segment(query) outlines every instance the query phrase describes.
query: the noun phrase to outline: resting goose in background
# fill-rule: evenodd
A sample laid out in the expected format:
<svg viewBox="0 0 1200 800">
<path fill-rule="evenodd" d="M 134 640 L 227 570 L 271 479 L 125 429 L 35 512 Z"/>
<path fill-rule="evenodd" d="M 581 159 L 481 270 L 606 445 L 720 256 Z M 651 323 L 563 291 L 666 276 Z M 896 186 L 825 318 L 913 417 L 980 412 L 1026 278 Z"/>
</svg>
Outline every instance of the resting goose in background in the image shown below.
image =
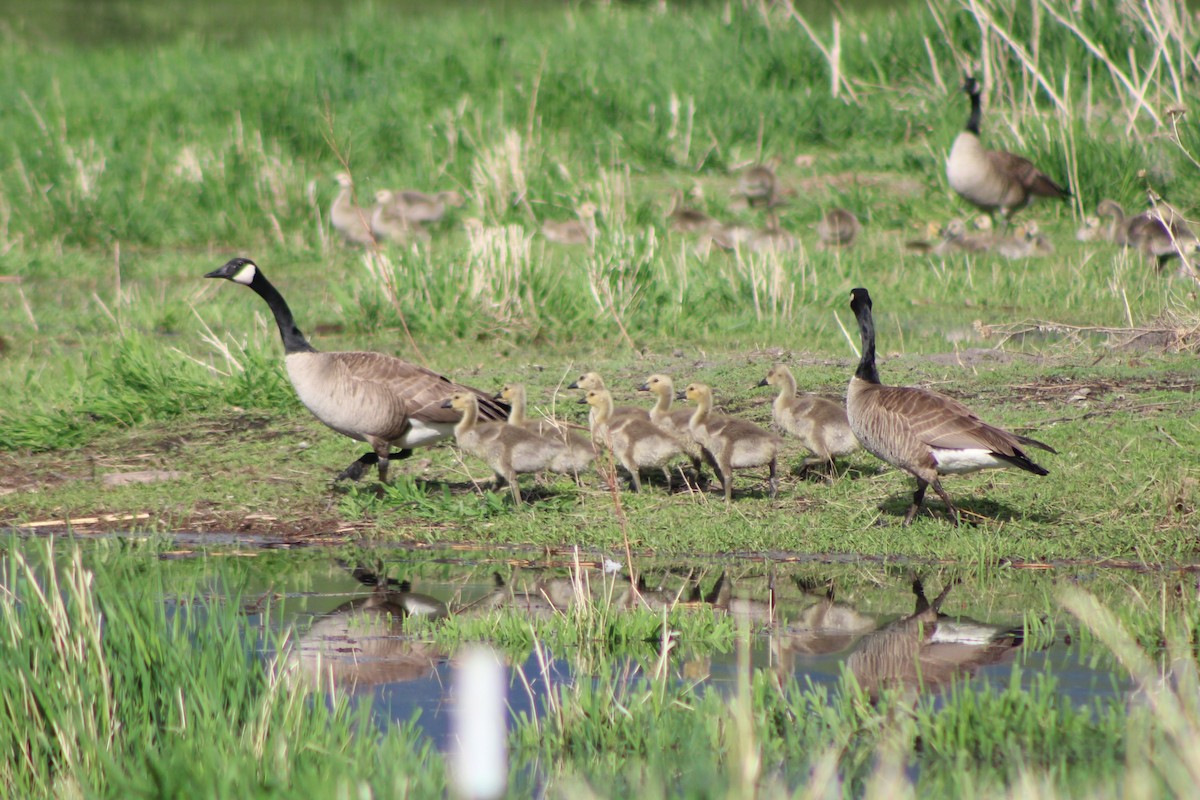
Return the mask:
<svg viewBox="0 0 1200 800">
<path fill-rule="evenodd" d="M 704 234 L 709 233 L 718 227 L 719 223 L 703 211 L 685 205 L 682 191 L 677 191 L 673 196 L 672 205 L 668 214 L 669 226 L 671 230 L 682 233 L 697 233 Z"/>
<path fill-rule="evenodd" d="M 1048 471 L 1030 460 L 1022 448 L 1029 445 L 1056 454 L 1049 445 L 987 424 L 960 402 L 949 397 L 924 388 L 884 386 L 880 382 L 875 363 L 875 338 L 871 299 L 866 289 L 856 288 L 851 293 L 851 308 L 859 324 L 862 346 L 861 360 L 848 388 L 846 406 L 850 427 L 864 448 L 880 459 L 910 473 L 917 480 L 917 488 L 903 524 L 910 524 L 922 505 L 927 487 L 931 486 L 947 506 L 953 524 L 958 525 L 958 511 L 940 484 L 938 476 L 1014 466 L 1038 475 L 1047 475 Z"/>
<path fill-rule="evenodd" d="M 376 241 L 371 229 L 372 212 L 355 204 L 352 176 L 346 172 L 339 172 L 335 177 L 341 188 L 330 209 L 330 221 L 332 226 L 348 243 L 364 245 L 373 245 Z"/>
<path fill-rule="evenodd" d="M 598 208 L 593 204 L 588 202 L 582 204 L 577 211 L 578 219 L 563 221 L 546 221 L 542 224 L 541 233 L 549 241 L 566 245 L 589 245 L 594 241 L 596 233 L 595 216 Z"/>
<path fill-rule="evenodd" d="M 831 481 L 835 458 L 848 455 L 858 449 L 859 443 L 850 429 L 844 404 L 825 397 L 809 393 L 798 394 L 794 377 L 786 365 L 776 364 L 757 385 L 778 387 L 779 393 L 773 403 L 773 420 L 779 428 L 795 437 L 813 454 L 813 458 L 806 458 L 802 465 L 802 474 L 814 465 L 828 465 Z"/>
<path fill-rule="evenodd" d="M 1064 199 L 1070 197 L 1070 193 L 1039 170 L 1027 159 L 1005 151 L 985 149 L 980 139 L 981 102 L 979 86 L 973 76 L 967 75 L 963 87 L 971 102 L 971 111 L 965 128 L 955 139 L 947 161 L 947 176 L 951 187 L 964 199 L 990 214 L 998 212 L 1006 225 L 1012 214 L 1029 204 L 1035 196 Z"/>
<path fill-rule="evenodd" d="M 394 191 L 381 190 L 387 194 L 386 204 L 389 215 L 402 220 L 411 225 L 434 224 L 440 222 L 444 217 L 448 207 L 461 207 L 466 203 L 463 197 L 458 191 L 443 191 L 432 195 L 413 190 Z"/>
<path fill-rule="evenodd" d="M 409 457 L 412 448 L 432 445 L 451 436 L 459 415 L 441 406 L 455 391 L 470 392 L 480 398 L 481 412 L 487 419 L 502 420 L 507 417 L 507 406 L 492 401 L 489 394 L 456 383 L 424 367 L 379 352 L 319 352 L 309 344 L 296 325 L 286 301 L 252 260 L 236 257 L 204 277 L 225 279 L 251 288 L 267 303 L 275 318 L 283 342 L 287 374 L 300 400 L 318 420 L 341 434 L 369 444 L 373 450 L 353 463 L 337 477 L 358 479 L 367 465 L 377 462 L 380 481 L 386 483 L 389 459 Z M 393 446 L 402 448 L 397 455 L 390 452 Z"/>
<path fill-rule="evenodd" d="M 862 227 L 857 217 L 849 210 L 842 208 L 834 208 L 827 212 L 817 226 L 817 232 L 821 245 L 827 248 L 848 247 L 853 244 Z"/>
<path fill-rule="evenodd" d="M 427 238 L 428 234 L 419 222 L 408 218 L 396 209 L 394 193 L 384 188 L 376 193 L 376 204 L 371 213 L 371 230 L 377 239 L 398 242 L 404 242 L 415 236 Z"/>
<path fill-rule="evenodd" d="M 1132 248 L 1155 260 L 1160 271 L 1171 258 L 1196 251 L 1197 237 L 1178 213 L 1168 206 L 1163 206 L 1126 218 L 1124 210 L 1118 203 L 1110 199 L 1104 199 L 1097 205 L 1097 216 L 1102 219 L 1111 218 L 1107 237 L 1122 247 Z"/>
<path fill-rule="evenodd" d="M 770 207 L 776 205 L 778 201 L 778 183 L 774 170 L 770 164 L 759 164 L 745 170 L 739 177 L 736 189 L 736 193 L 742 196 L 751 207 Z"/>
<path fill-rule="evenodd" d="M 711 388 L 703 383 L 692 383 L 687 386 L 680 399 L 686 399 L 696 404 L 689 426 L 693 438 L 712 455 L 717 474 L 722 483 L 726 503 L 732 500 L 733 470 L 768 466 L 770 495 L 773 500 L 779 490 L 776 475 L 777 460 L 776 455 L 780 441 L 779 437 L 749 421 L 712 412 L 713 399 Z"/>
</svg>

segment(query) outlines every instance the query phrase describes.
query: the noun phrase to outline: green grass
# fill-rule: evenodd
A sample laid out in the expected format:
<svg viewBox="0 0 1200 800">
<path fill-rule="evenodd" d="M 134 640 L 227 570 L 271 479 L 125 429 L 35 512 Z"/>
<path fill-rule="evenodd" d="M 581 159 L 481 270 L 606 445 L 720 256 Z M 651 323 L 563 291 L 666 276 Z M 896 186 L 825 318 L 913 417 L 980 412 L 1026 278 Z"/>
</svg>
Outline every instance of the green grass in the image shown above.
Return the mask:
<svg viewBox="0 0 1200 800">
<path fill-rule="evenodd" d="M 0 42 L 0 93 L 13 113 L 0 121 L 15 158 L 0 174 L 0 274 L 21 279 L 0 286 L 0 447 L 6 524 L 110 513 L 150 513 L 149 528 L 234 529 L 254 514 L 278 517 L 281 527 L 352 522 L 388 538 L 542 544 L 632 545 L 666 552 L 786 549 L 950 557 L 969 560 L 1118 557 L 1156 561 L 1194 560 L 1198 429 L 1188 348 L 1195 349 L 1194 285 L 1149 271 L 1135 256 L 1073 241 L 1073 209 L 1044 202 L 1023 213 L 1048 230 L 1058 249 L 1052 257 L 1013 262 L 985 256 L 932 259 L 904 250 L 926 224 L 965 211 L 943 182 L 943 155 L 966 114 L 954 66 L 979 55 L 979 19 L 939 2 L 904 14 L 873 9 L 843 20 L 841 66 L 855 95 L 831 96 L 826 61 L 797 25 L 776 13 L 701 4 L 663 14 L 640 5 L 398 16 L 380 7 L 317 30 L 277 32 L 235 46 L 203 35 L 144 48 L 35 45 L 14 34 Z M 599 368 L 622 397 L 651 371 L 711 382 L 724 409 L 764 422 L 769 393 L 750 389 L 776 358 L 794 363 L 803 389 L 840 393 L 853 362 L 847 290 L 865 284 L 875 293 L 885 381 L 936 386 L 969 401 L 987 419 L 1038 435 L 1061 450 L 1045 480 L 1011 472 L 948 480 L 948 489 L 983 525 L 958 532 L 926 517 L 910 532 L 892 527 L 912 484 L 861 454 L 832 488 L 788 478 L 779 504 L 763 500 L 748 477 L 732 510 L 697 496 L 624 496 L 618 510 L 603 481 L 552 485 L 527 512 L 475 486 L 483 471 L 440 447 L 379 497 L 367 486 L 329 493 L 326 480 L 361 450 L 311 421 L 281 373 L 278 340 L 257 297 L 198 278 L 235 252 L 253 255 L 289 298 L 302 327 L 322 349 L 369 348 L 413 358 L 484 389 L 523 379 L 535 405 L 572 417 L 575 397 L 560 388 L 583 369 Z M 1085 209 L 1105 195 L 1135 206 L 1145 184 L 1176 200 L 1196 192 L 1200 172 L 1144 110 L 1137 115 L 1114 70 L 1060 23 L 1039 22 L 1036 63 L 1002 62 L 1003 32 L 1033 37 L 1029 8 L 1002 13 L 994 14 L 986 135 L 1069 179 Z M 692 240 L 667 231 L 665 213 L 672 191 L 699 189 L 709 212 L 762 226 L 763 214 L 734 210 L 729 192 L 742 165 L 774 156 L 793 195 L 780 220 L 805 241 L 804 251 L 784 255 L 696 253 Z M 323 220 L 344 158 L 364 195 L 395 184 L 461 190 L 469 202 L 424 245 L 366 254 L 340 245 Z M 600 235 L 592 253 L 551 246 L 535 235 L 537 220 L 566 217 L 585 199 L 601 206 Z M 843 254 L 816 249 L 809 227 L 833 203 L 849 205 L 868 223 L 863 242 Z M 1104 52 L 1125 54 L 1130 10 L 1093 2 L 1072 17 Z M 1193 333 L 1181 353 L 1108 349 L 1129 324 Z M 1175 90 L 1148 32 L 1132 43 L 1157 109 Z M 180 483 L 109 490 L 93 478 L 145 466 L 186 471 Z M 927 362 L 923 356 L 1000 345 L 1012 362 Z M 1024 321 L 1074 326 L 1007 338 Z M 1195 125 L 1180 125 L 1180 143 L 1192 147 Z M 1034 73 L 1062 79 L 1039 89 Z M 1191 21 L 1177 35 L 1194 41 Z"/>
</svg>

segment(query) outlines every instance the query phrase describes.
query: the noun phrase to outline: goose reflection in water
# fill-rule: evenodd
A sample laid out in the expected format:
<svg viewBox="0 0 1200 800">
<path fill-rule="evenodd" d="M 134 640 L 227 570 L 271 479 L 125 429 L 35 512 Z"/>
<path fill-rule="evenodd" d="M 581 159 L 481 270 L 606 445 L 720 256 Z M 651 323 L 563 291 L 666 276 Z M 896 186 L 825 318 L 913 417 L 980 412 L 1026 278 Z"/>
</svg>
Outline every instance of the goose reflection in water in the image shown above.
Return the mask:
<svg viewBox="0 0 1200 800">
<path fill-rule="evenodd" d="M 436 598 L 413 592 L 409 583 L 380 578 L 378 574 L 362 567 L 355 567 L 352 574 L 363 584 L 375 588 L 369 596 L 354 599 L 315 619 L 311 627 L 299 635 L 287 661 L 288 667 L 322 688 L 340 687 L 354 691 L 367 689 L 382 684 L 406 682 L 428 677 L 447 659 L 447 653 L 431 642 L 417 640 L 404 635 L 403 622 L 407 617 L 420 616 L 437 619 L 448 616 L 448 607 Z"/>
<path fill-rule="evenodd" d="M 954 618 L 940 613 L 940 607 L 957 581 L 947 584 L 932 602 L 927 601 L 921 580 L 914 579 L 912 587 L 916 600 L 915 612 L 893 622 L 863 639 L 847 661 L 847 665 L 863 689 L 875 700 L 883 690 L 896 689 L 907 692 L 936 691 L 959 676 L 972 677 L 980 668 L 1002 662 L 1011 657 L 1023 642 L 1023 629 L 979 622 L 966 618 Z"/>
</svg>

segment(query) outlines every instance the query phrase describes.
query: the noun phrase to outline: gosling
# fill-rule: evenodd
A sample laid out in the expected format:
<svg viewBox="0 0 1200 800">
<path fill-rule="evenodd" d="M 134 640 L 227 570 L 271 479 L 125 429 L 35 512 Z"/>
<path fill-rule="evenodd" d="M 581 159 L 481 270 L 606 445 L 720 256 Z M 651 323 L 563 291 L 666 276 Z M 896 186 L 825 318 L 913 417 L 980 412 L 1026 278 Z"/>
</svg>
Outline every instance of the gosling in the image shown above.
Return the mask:
<svg viewBox="0 0 1200 800">
<path fill-rule="evenodd" d="M 538 436 L 523 428 L 503 422 L 478 422 L 478 397 L 466 392 L 456 392 L 442 404 L 442 408 L 451 408 L 461 413 L 462 417 L 454 429 L 455 439 L 460 448 L 488 464 L 495 474 L 497 488 L 508 483 L 515 504 L 523 503 L 517 475 L 547 471 L 564 471 L 566 448 L 558 442 Z"/>
<path fill-rule="evenodd" d="M 559 468 L 551 468 L 555 472 L 574 472 L 578 480 L 578 472 L 586 468 L 595 457 L 595 450 L 592 444 L 578 432 L 579 426 L 550 418 L 528 419 L 526 415 L 527 398 L 524 384 L 508 383 L 503 386 L 501 390 L 493 399 L 506 401 L 510 408 L 508 422 L 540 436 L 562 444 L 565 450 L 561 460 L 556 463 Z"/>
<path fill-rule="evenodd" d="M 825 465 L 830 469 L 826 482 L 831 482 L 835 467 L 835 458 L 849 455 L 859 447 L 859 443 L 850 428 L 845 408 L 842 403 L 811 393 L 797 394 L 795 379 L 786 365 L 776 364 L 757 386 L 777 386 L 780 392 L 773 403 L 773 420 L 777 427 L 794 436 L 813 454 L 802 463 L 801 474 L 805 474 L 812 466 Z"/>
<path fill-rule="evenodd" d="M 645 383 L 639 386 L 638 390 L 652 393 L 656 398 L 655 405 L 650 409 L 649 416 L 650 421 L 679 440 L 684 444 L 685 452 L 692 461 L 693 468 L 699 481 L 705 481 L 701 464 L 701 457 L 716 469 L 713 457 L 692 436 L 689 424 L 694 411 L 684 408 L 672 409 L 672 401 L 676 398 L 672 378 L 663 374 L 653 374 L 648 377 Z"/>
<path fill-rule="evenodd" d="M 714 457 L 716 471 L 723 485 L 725 502 L 732 502 L 732 470 L 768 466 L 770 495 L 774 500 L 778 490 L 776 472 L 779 437 L 748 421 L 725 415 L 712 413 L 712 393 L 710 387 L 701 383 L 693 383 L 688 385 L 680 398 L 697 404 L 689 425 L 692 437 Z"/>
<path fill-rule="evenodd" d="M 603 389 L 590 389 L 579 402 L 591 405 L 592 434 L 594 441 L 607 447 L 616 459 L 629 475 L 632 488 L 636 492 L 641 492 L 640 468 L 657 468 L 661 470 L 669 488 L 670 480 L 669 462 L 684 453 L 682 443 L 676 438 L 655 425 L 646 418 L 632 416 L 613 417 L 613 401 L 610 391 Z"/>
</svg>

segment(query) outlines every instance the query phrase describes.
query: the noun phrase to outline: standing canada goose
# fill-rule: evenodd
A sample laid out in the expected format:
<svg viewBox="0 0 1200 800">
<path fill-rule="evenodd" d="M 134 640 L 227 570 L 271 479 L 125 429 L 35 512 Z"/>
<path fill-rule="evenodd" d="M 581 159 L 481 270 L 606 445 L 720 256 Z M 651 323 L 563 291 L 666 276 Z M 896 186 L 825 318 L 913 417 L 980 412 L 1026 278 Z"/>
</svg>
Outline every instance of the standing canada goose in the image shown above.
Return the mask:
<svg viewBox="0 0 1200 800">
<path fill-rule="evenodd" d="M 549 241 L 561 244 L 572 245 L 581 245 L 590 244 L 594 241 L 596 233 L 595 216 L 597 209 L 594 204 L 588 202 L 582 204 L 577 211 L 578 219 L 563 221 L 547 221 L 543 223 L 541 230 L 542 235 Z"/>
<path fill-rule="evenodd" d="M 682 398 L 697 403 L 689 424 L 692 435 L 699 444 L 712 454 L 718 476 L 722 482 L 726 503 L 732 500 L 732 470 L 768 466 L 770 495 L 774 500 L 778 489 L 776 474 L 777 461 L 776 456 L 780 438 L 749 421 L 711 412 L 713 401 L 711 388 L 699 382 L 687 385 Z"/>
<path fill-rule="evenodd" d="M 947 161 L 947 176 L 951 187 L 964 199 L 990 214 L 998 212 L 1006 225 L 1012 214 L 1029 204 L 1035 196 L 1064 199 L 1070 197 L 1070 193 L 1039 170 L 1027 159 L 1005 151 L 985 149 L 980 140 L 981 107 L 979 86 L 973 76 L 967 75 L 963 87 L 971 102 L 971 111 L 965 128 L 955 139 Z"/>
<path fill-rule="evenodd" d="M 526 415 L 526 391 L 523 384 L 509 383 L 503 386 L 501 390 L 493 399 L 506 402 L 510 409 L 508 420 L 510 424 L 526 429 L 539 436 L 551 439 L 563 445 L 566 451 L 559 460 L 559 466 L 571 465 L 575 466 L 575 472 L 582 470 L 595 458 L 595 450 L 591 443 L 578 432 L 579 426 L 550 418 L 528 419 Z M 571 472 L 571 469 L 551 469 L 556 472 Z"/>
<path fill-rule="evenodd" d="M 813 454 L 813 458 L 806 458 L 802 466 L 803 473 L 816 464 L 829 465 L 831 480 L 835 457 L 849 455 L 859 447 L 859 443 L 850 429 L 844 404 L 812 393 L 797 394 L 795 379 L 786 365 L 776 364 L 757 386 L 777 386 L 780 392 L 773 403 L 773 420 L 778 427 L 796 437 Z"/>
<path fill-rule="evenodd" d="M 1021 446 L 1033 446 L 1051 453 L 1057 452 L 1044 443 L 988 425 L 963 404 L 949 397 L 924 388 L 885 386 L 880 383 L 875 361 L 875 339 L 871 299 L 866 289 L 856 288 L 851 293 L 851 308 L 858 321 L 862 345 L 861 360 L 849 384 L 846 407 L 850 426 L 864 448 L 880 459 L 912 474 L 918 483 L 912 502 L 902 524 L 909 525 L 922 505 L 927 487 L 931 485 L 947 506 L 953 524 L 958 525 L 958 512 L 939 482 L 939 476 L 1015 466 L 1038 475 L 1045 475 L 1049 472 L 1029 459 Z"/>
<path fill-rule="evenodd" d="M 822 245 L 826 247 L 847 247 L 853 244 L 862 227 L 857 217 L 849 210 L 842 208 L 834 208 L 827 212 L 817 226 L 818 237 Z"/>
<path fill-rule="evenodd" d="M 407 217 L 396 208 L 395 197 L 391 190 L 383 189 L 376 192 L 376 203 L 371 214 L 371 230 L 377 239 L 404 242 L 414 237 L 429 237 L 420 223 Z"/>
<path fill-rule="evenodd" d="M 671 409 L 672 403 L 675 398 L 675 392 L 672 379 L 665 374 L 653 374 L 648 377 L 645 383 L 638 387 L 638 391 L 647 391 L 656 396 L 655 405 L 650 409 L 649 416 L 650 421 L 682 442 L 686 453 L 691 460 L 698 479 L 704 480 L 701 457 L 716 468 L 713 458 L 692 436 L 690 425 L 693 410 L 686 408 Z"/>
<path fill-rule="evenodd" d="M 396 191 L 382 190 L 387 193 L 386 206 L 390 216 L 418 226 L 427 223 L 433 224 L 441 221 L 444 217 L 448 207 L 462 207 L 466 201 L 458 191 L 444 191 L 432 194 L 411 190 Z"/>
<path fill-rule="evenodd" d="M 682 442 L 645 418 L 634 416 L 614 417 L 612 395 L 607 389 L 590 389 L 578 402 L 587 404 L 592 407 L 591 418 L 593 440 L 609 449 L 615 459 L 629 474 L 632 487 L 635 492 L 641 491 L 640 468 L 660 468 L 669 488 L 670 472 L 667 466 L 668 462 L 684 453 Z"/>
<path fill-rule="evenodd" d="M 1102 219 L 1110 217 L 1109 238 L 1120 246 L 1136 249 L 1145 255 L 1156 260 L 1157 267 L 1161 270 L 1170 259 L 1195 250 L 1197 237 L 1179 214 L 1169 207 L 1161 207 L 1126 218 L 1123 208 L 1113 200 L 1105 199 L 1097 205 L 1097 216 Z"/>
<path fill-rule="evenodd" d="M 456 391 L 441 405 L 461 414 L 461 418 L 453 429 L 456 442 L 460 448 L 487 463 L 496 476 L 495 487 L 508 483 L 515 504 L 520 504 L 522 500 L 517 475 L 543 471 L 576 472 L 584 467 L 574 462 L 560 442 L 539 436 L 527 430 L 503 421 L 479 422 L 480 400 L 478 395 L 470 391 Z"/>
<path fill-rule="evenodd" d="M 339 433 L 369 444 L 373 450 L 346 468 L 337 478 L 358 479 L 367 465 L 377 462 L 380 481 L 386 483 L 389 458 L 408 458 L 412 448 L 432 445 L 451 436 L 458 416 L 442 409 L 442 402 L 455 391 L 468 391 L 480 396 L 486 418 L 501 420 L 507 416 L 507 406 L 493 402 L 488 394 L 456 383 L 424 367 L 385 354 L 373 352 L 319 352 L 310 345 L 296 325 L 286 301 L 252 260 L 236 257 L 204 277 L 223 278 L 251 288 L 265 300 L 274 315 L 283 342 L 287 374 L 300 400 L 317 419 Z M 403 448 L 394 457 L 390 452 L 391 446 Z"/>
<path fill-rule="evenodd" d="M 605 389 L 606 385 L 600 375 L 592 370 L 583 374 L 569 385 L 568 389 L 593 390 Z M 636 406 L 616 406 L 611 413 L 614 418 L 631 416 L 650 420 L 650 412 L 646 409 Z M 589 422 L 594 416 L 594 411 L 589 411 Z"/>
<path fill-rule="evenodd" d="M 330 220 L 333 227 L 350 244 L 371 245 L 376 242 L 371 229 L 372 212 L 355 204 L 354 197 L 353 180 L 348 172 L 339 172 L 335 177 L 341 188 L 330 209 Z"/>
</svg>

